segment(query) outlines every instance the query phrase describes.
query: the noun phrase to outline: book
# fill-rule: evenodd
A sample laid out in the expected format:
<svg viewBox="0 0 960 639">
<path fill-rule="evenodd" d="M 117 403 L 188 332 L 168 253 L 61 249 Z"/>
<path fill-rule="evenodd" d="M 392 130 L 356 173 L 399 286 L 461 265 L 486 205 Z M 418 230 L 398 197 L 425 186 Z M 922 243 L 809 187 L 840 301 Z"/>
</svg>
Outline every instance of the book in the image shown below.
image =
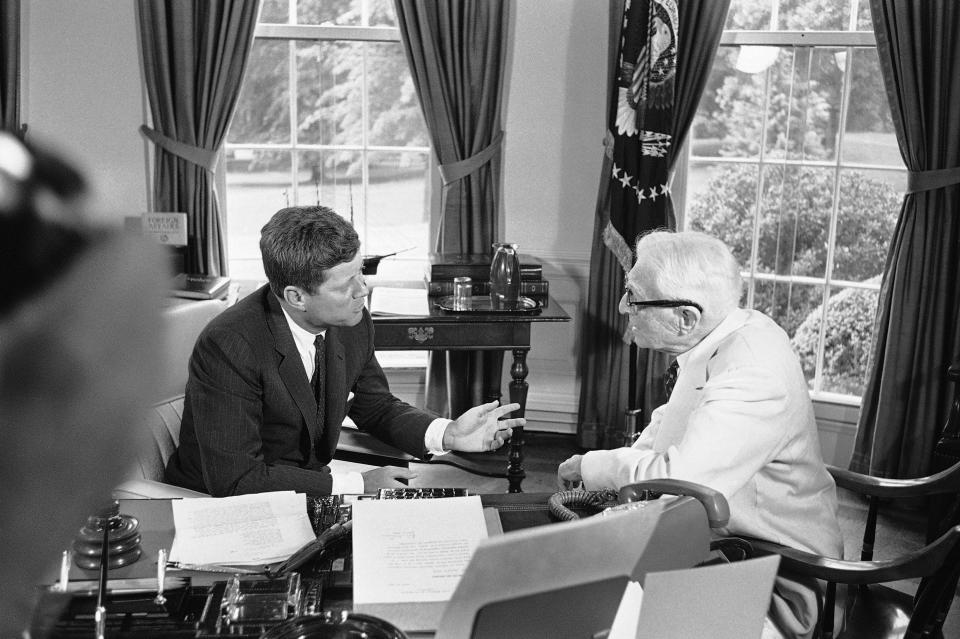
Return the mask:
<svg viewBox="0 0 960 639">
<path fill-rule="evenodd" d="M 180 273 L 175 277 L 170 291 L 174 296 L 193 299 L 217 299 L 225 295 L 231 281 L 229 277 L 197 274 Z"/>
<path fill-rule="evenodd" d="M 431 253 L 429 257 L 430 261 L 429 274 L 429 281 L 451 280 L 455 277 L 466 276 L 478 281 L 489 281 L 492 255 L 480 254 L 441 254 Z M 521 280 L 542 280 L 542 265 L 534 262 L 521 260 L 520 267 L 520 274 Z"/>
<path fill-rule="evenodd" d="M 186 213 L 166 212 L 155 212 L 151 213 L 142 213 L 141 222 L 142 233 L 145 237 L 149 237 L 160 243 L 175 246 L 186 246 L 188 241 L 187 234 L 187 218 Z"/>
<path fill-rule="evenodd" d="M 520 289 L 520 295 L 531 297 L 546 297 L 549 293 L 549 282 L 546 280 L 521 280 Z M 432 297 L 453 295 L 454 291 L 454 284 L 452 280 L 435 280 L 433 281 L 427 281 L 427 288 L 428 296 Z M 474 280 L 472 283 L 472 294 L 478 296 L 490 295 L 490 285 L 489 281 L 484 281 Z"/>
</svg>

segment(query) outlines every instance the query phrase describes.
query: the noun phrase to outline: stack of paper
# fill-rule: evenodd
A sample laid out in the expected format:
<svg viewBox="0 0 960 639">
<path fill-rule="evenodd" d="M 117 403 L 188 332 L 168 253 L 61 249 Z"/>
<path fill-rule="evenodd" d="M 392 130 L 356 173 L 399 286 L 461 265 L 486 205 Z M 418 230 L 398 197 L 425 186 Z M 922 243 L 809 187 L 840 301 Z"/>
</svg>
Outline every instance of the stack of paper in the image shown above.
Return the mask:
<svg viewBox="0 0 960 639">
<path fill-rule="evenodd" d="M 170 554 L 170 562 L 181 566 L 262 565 L 285 560 L 297 550 L 316 537 L 307 516 L 306 495 L 289 491 L 273 492 L 222 498 L 192 498 L 172 501 L 175 535 Z"/>
<path fill-rule="evenodd" d="M 373 615 L 388 620 L 407 632 L 431 631 L 436 629 L 444 607 L 460 580 L 478 544 L 487 537 L 487 527 L 479 496 L 408 500 L 360 500 L 353 504 L 353 598 L 355 611 Z"/>
<path fill-rule="evenodd" d="M 420 316 L 429 314 L 429 307 L 426 292 L 423 288 L 401 288 L 377 286 L 373 288 L 370 298 L 370 314 L 377 315 Z"/>
</svg>

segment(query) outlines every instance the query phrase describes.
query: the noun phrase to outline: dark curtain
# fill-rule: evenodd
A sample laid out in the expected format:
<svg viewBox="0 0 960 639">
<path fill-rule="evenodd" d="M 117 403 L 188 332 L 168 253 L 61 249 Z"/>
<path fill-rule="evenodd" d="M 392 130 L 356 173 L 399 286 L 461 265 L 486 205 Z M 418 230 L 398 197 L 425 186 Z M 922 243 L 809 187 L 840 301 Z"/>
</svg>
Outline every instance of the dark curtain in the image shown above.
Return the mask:
<svg viewBox="0 0 960 639">
<path fill-rule="evenodd" d="M 503 132 L 501 126 L 502 81 L 506 48 L 507 4 L 501 0 L 452 0 L 448 2 L 429 0 L 396 0 L 397 17 L 406 55 L 434 150 L 438 159 L 443 187 L 441 198 L 441 218 L 434 250 L 441 253 L 492 254 L 491 244 L 498 239 L 498 210 L 500 195 Z M 480 393 L 484 376 L 499 378 L 502 354 L 494 356 L 477 352 L 431 356 L 426 391 L 428 408 L 441 414 L 457 416 L 465 409 L 483 400 Z"/>
<path fill-rule="evenodd" d="M 156 211 L 186 212 L 189 242 L 184 257 L 184 269 L 189 272 L 219 275 L 227 274 L 220 213 L 221 207 L 214 183 L 216 163 L 237 100 L 258 14 L 259 0 L 234 1 L 228 0 L 139 0 L 137 13 L 145 79 L 154 128 L 141 127 L 141 132 L 155 144 L 155 160 L 153 206 Z"/>
<path fill-rule="evenodd" d="M 623 291 L 623 278 L 633 261 L 632 247 L 638 235 L 653 228 L 676 226 L 672 201 L 666 184 L 695 112 L 718 45 L 730 0 L 634 1 L 624 21 L 624 0 L 611 0 L 610 13 L 608 83 L 608 126 L 596 210 L 588 300 L 583 321 L 579 370 L 581 385 L 578 424 L 578 442 L 585 447 L 612 447 L 624 444 L 621 436 L 628 399 L 640 402 L 646 420 L 653 407 L 664 401 L 658 378 L 666 366 L 666 357 L 626 347 L 623 338 L 627 323 L 616 308 Z M 668 21 L 671 28 L 673 52 L 654 36 Z M 636 115 L 624 110 L 624 99 L 635 109 Z M 671 53 L 674 57 L 672 76 L 668 66 Z M 640 99 L 633 98 L 639 84 Z M 642 388 L 641 399 L 632 397 Z M 632 128 L 624 115 L 636 122 Z M 632 376 L 634 391 L 627 387 Z M 630 375 L 631 359 L 635 374 Z"/>
<path fill-rule="evenodd" d="M 901 153 L 909 172 L 907 189 L 885 267 L 876 323 L 870 379 L 864 395 L 851 469 L 882 477 L 914 477 L 929 474 L 934 443 L 947 415 L 952 394 L 945 370 L 960 355 L 960 324 L 958 320 L 960 281 L 957 275 L 960 258 L 960 108 L 960 39 L 960 5 L 954 0 L 870 0 L 881 68 Z"/>
<path fill-rule="evenodd" d="M 20 5 L 20 0 L 4 0 L 0 5 L 0 129 L 19 133 L 20 126 L 19 117 L 19 85 Z"/>
</svg>

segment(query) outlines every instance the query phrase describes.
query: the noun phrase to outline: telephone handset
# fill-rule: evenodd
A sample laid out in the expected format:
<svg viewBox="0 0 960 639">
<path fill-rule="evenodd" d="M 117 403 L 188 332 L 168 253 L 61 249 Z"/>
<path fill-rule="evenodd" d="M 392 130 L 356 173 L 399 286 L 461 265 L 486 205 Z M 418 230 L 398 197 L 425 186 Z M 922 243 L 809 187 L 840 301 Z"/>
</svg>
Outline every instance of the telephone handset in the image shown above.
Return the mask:
<svg viewBox="0 0 960 639">
<path fill-rule="evenodd" d="M 620 507 L 624 504 L 645 501 L 658 498 L 664 494 L 695 497 L 704 506 L 710 528 L 721 528 L 727 525 L 730 517 L 728 504 L 722 493 L 702 485 L 683 480 L 665 478 L 647 480 L 624 486 L 617 492 L 610 490 L 594 491 L 574 490 L 558 492 L 551 496 L 548 502 L 549 511 L 560 520 L 580 519 L 580 515 L 574 509 L 593 511 L 592 514 L 601 512 L 613 507 Z"/>
</svg>

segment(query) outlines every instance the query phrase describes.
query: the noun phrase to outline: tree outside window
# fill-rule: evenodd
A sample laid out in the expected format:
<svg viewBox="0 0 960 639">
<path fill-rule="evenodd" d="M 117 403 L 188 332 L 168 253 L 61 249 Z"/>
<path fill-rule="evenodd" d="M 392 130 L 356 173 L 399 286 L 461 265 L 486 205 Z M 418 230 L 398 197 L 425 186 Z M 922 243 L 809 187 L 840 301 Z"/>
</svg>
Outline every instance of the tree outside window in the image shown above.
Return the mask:
<svg viewBox="0 0 960 639">
<path fill-rule="evenodd" d="M 412 249 L 380 265 L 395 279 L 420 279 L 428 250 L 430 148 L 418 101 L 402 48 L 392 2 L 385 0 L 264 0 L 239 102 L 228 134 L 226 160 L 228 256 L 233 277 L 262 279 L 258 244 L 260 227 L 282 206 L 322 204 L 331 207 L 345 217 L 352 218 L 361 238 L 364 254 L 383 254 Z"/>
<path fill-rule="evenodd" d="M 714 234 L 726 241 L 744 266 L 747 285 L 745 304 L 772 316 L 791 337 L 814 395 L 859 399 L 865 385 L 880 280 L 900 206 L 905 179 L 882 82 L 866 1 L 858 0 L 733 0 L 724 35 L 692 129 L 688 149 L 685 227 Z"/>
</svg>

